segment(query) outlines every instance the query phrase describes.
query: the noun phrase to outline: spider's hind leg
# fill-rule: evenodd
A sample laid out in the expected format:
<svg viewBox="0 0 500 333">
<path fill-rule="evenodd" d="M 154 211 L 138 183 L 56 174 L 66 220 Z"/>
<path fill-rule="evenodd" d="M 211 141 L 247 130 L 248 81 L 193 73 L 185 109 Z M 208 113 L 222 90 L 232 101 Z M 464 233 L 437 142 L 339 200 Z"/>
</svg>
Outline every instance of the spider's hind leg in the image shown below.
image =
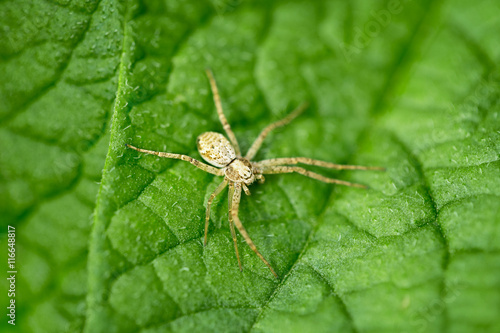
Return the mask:
<svg viewBox="0 0 500 333">
<path fill-rule="evenodd" d="M 219 93 L 215 79 L 211 70 L 207 68 L 206 73 L 209 80 L 213 96 L 214 103 L 221 123 L 234 149 L 235 149 L 236 155 L 240 156 L 241 154 L 238 142 L 233 131 L 224 114 L 220 97 Z"/>
</svg>

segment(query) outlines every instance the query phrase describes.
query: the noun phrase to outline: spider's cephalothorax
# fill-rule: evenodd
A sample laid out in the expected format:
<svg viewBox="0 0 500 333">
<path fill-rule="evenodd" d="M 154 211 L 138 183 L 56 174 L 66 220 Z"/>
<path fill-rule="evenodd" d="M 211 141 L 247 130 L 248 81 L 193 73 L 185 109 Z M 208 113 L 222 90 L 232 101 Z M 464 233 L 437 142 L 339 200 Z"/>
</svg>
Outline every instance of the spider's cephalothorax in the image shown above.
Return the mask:
<svg viewBox="0 0 500 333">
<path fill-rule="evenodd" d="M 255 180 L 255 175 L 251 163 L 247 159 L 239 157 L 234 159 L 229 165 L 225 167 L 225 175 L 230 181 L 237 182 L 242 182 L 248 185 L 252 184 Z"/>
<path fill-rule="evenodd" d="M 279 158 L 265 160 L 256 162 L 252 162 L 264 139 L 273 129 L 286 125 L 306 109 L 307 103 L 302 104 L 285 118 L 266 127 L 254 142 L 245 156 L 242 157 L 238 143 L 234 134 L 224 115 L 217 87 L 211 71 L 207 69 L 207 74 L 211 87 L 218 115 L 222 125 L 228 136 L 229 140 L 220 133 L 212 132 L 205 132 L 196 139 L 199 152 L 203 159 L 212 165 L 205 164 L 188 156 L 180 154 L 160 152 L 138 148 L 128 144 L 126 146 L 140 152 L 156 155 L 162 157 L 184 160 L 209 173 L 225 178 L 211 195 L 208 201 L 206 210 L 204 244 L 207 245 L 207 238 L 211 204 L 216 196 L 229 185 L 229 223 L 240 271 L 242 267 L 238 251 L 236 234 L 234 229 L 235 225 L 249 246 L 269 268 L 274 276 L 279 278 L 269 263 L 257 249 L 239 218 L 238 212 L 242 189 L 247 195 L 251 194 L 247 186 L 257 180 L 264 182 L 264 174 L 296 173 L 325 182 L 355 187 L 365 188 L 365 186 L 331 178 L 326 177 L 303 168 L 292 165 L 301 164 L 318 166 L 340 170 L 385 170 L 382 168 L 335 164 L 303 157 Z"/>
</svg>

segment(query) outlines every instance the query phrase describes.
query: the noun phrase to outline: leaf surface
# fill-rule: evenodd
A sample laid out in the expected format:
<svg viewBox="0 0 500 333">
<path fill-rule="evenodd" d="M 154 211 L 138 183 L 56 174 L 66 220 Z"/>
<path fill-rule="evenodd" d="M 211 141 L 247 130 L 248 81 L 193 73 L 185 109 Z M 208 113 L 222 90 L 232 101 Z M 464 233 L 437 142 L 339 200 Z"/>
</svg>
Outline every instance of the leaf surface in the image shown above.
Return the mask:
<svg viewBox="0 0 500 333">
<path fill-rule="evenodd" d="M 116 90 L 122 38 L 121 17 L 118 4 L 108 1 L 53 2 L 49 1 L 3 1 L 0 5 L 0 139 L 2 146 L 0 154 L 0 219 L 2 227 L 1 246 L 7 250 L 7 224 L 16 227 L 16 330 L 26 332 L 42 332 L 81 331 L 85 320 L 87 285 L 87 254 L 94 207 L 109 140 L 109 122 Z M 13 327 L 2 319 L 2 331 L 8 331 Z M 9 301 L 6 291 L 2 296 L 2 304 L 6 308 Z M 2 279 L 3 290 L 8 290 L 7 279 Z"/>
<path fill-rule="evenodd" d="M 498 4 L 492 0 L 479 5 L 469 0 L 447 2 L 233 1 L 103 2 L 95 3 L 23 2 L 18 10 L 11 2 L 2 2 L 5 26 L 0 70 L 12 80 L 1 84 L 0 96 L 7 96 L 0 110 L 0 136 L 6 144 L 0 156 L 2 185 L 0 209 L 8 224 L 18 224 L 18 239 L 24 272 L 20 277 L 19 322 L 26 331 L 146 332 L 215 331 L 294 332 L 499 331 L 500 291 L 499 150 L 499 76 L 497 67 L 500 51 L 493 32 L 500 28 Z M 305 100 L 312 106 L 290 125 L 270 135 L 255 160 L 278 157 L 303 156 L 339 163 L 385 166 L 386 172 L 361 171 L 341 172 L 310 168 L 328 176 L 368 185 L 368 190 L 327 185 L 299 175 L 269 175 L 264 184 L 251 185 L 252 197 L 243 196 L 239 215 L 253 240 L 281 277 L 278 281 L 238 235 L 243 272 L 238 269 L 227 218 L 227 190 L 213 203 L 208 246 L 203 248 L 205 206 L 210 194 L 222 180 L 185 163 L 143 154 L 125 148 L 125 143 L 148 149 L 185 154 L 201 160 L 196 150 L 196 137 L 204 131 L 222 131 L 204 70 L 209 66 L 215 74 L 225 111 L 244 153 L 266 125 L 281 118 Z M 36 29 L 15 25 L 24 12 L 31 13 Z M 89 244 L 91 210 L 94 224 Z M 102 169 L 102 179 L 96 202 L 95 197 Z"/>
</svg>

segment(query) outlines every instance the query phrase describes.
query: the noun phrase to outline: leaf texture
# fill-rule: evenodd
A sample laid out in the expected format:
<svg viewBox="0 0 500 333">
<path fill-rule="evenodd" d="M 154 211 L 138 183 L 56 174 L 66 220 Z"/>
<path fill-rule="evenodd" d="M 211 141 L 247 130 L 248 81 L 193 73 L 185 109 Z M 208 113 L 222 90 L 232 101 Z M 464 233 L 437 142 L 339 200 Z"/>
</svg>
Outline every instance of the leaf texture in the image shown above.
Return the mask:
<svg viewBox="0 0 500 333">
<path fill-rule="evenodd" d="M 4 147 L 0 155 L 0 211 L 3 225 L 16 225 L 19 267 L 18 327 L 24 332 L 413 332 L 496 332 L 500 330 L 500 230 L 499 191 L 500 75 L 497 67 L 500 51 L 494 31 L 500 29 L 499 5 L 491 0 L 478 4 L 470 0 L 444 1 L 121 1 L 94 1 L 1 2 L 0 74 L 8 79 L 0 83 L 0 137 Z M 210 67 L 215 74 L 225 111 L 244 153 L 266 125 L 281 118 L 304 100 L 312 106 L 291 124 L 269 136 L 256 159 L 303 156 L 339 163 L 384 166 L 387 172 L 360 171 L 340 172 L 311 168 L 326 175 L 368 185 L 368 190 L 327 185 L 299 175 L 269 175 L 264 184 L 251 185 L 252 197 L 243 196 L 239 215 L 253 240 L 281 277 L 278 281 L 238 235 L 243 272 L 238 267 L 227 220 L 227 191 L 213 204 L 208 246 L 203 246 L 205 206 L 210 194 L 222 180 L 185 163 L 126 150 L 125 143 L 148 149 L 186 154 L 198 159 L 195 140 L 204 131 L 221 131 L 204 69 Z"/>
</svg>

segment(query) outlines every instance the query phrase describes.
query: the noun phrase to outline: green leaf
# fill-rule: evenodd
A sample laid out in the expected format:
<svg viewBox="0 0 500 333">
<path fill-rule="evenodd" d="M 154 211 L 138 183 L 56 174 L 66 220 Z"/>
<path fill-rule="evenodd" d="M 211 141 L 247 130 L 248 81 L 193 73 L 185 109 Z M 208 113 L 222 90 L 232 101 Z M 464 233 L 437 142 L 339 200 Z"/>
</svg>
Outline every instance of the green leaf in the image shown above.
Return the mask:
<svg viewBox="0 0 500 333">
<path fill-rule="evenodd" d="M 499 5 L 492 0 L 481 3 L 465 0 L 435 2 L 391 1 L 349 2 L 333 1 L 107 1 L 4 2 L 0 4 L 0 78 L 0 122 L 0 210 L 3 228 L 2 248 L 7 248 L 6 224 L 17 226 L 17 328 L 24 332 L 167 332 L 171 331 L 340 332 L 441 332 L 500 331 L 500 290 L 500 143 L 500 74 L 497 68 L 500 53 L 495 32 L 500 29 Z M 125 143 L 148 149 L 186 154 L 198 159 L 195 138 L 204 131 L 222 131 L 204 70 L 209 67 L 214 71 L 225 111 L 244 153 L 266 125 L 281 118 L 305 100 L 312 106 L 291 124 L 269 136 L 255 160 L 277 157 L 304 156 L 333 162 L 387 167 L 387 172 L 313 170 L 332 177 L 369 185 L 369 190 L 328 185 L 299 175 L 273 175 L 250 187 L 252 197 L 243 196 L 239 215 L 253 240 L 281 278 L 277 280 L 238 234 L 243 273 L 238 268 L 227 217 L 227 191 L 223 192 L 212 207 L 208 246 L 203 246 L 205 206 L 210 194 L 222 180 L 181 161 L 165 159 L 126 149 Z"/>
<path fill-rule="evenodd" d="M 16 330 L 22 332 L 40 332 L 81 331 L 85 321 L 87 285 L 87 257 L 93 210 L 109 141 L 109 122 L 117 85 L 117 78 L 123 35 L 121 25 L 122 19 L 117 4 L 109 1 L 72 1 L 2 1 L 0 5 L 0 139 L 3 148 L 0 154 L 0 219 L 2 227 L 1 248 L 7 250 L 7 225 L 16 226 Z M 1 331 L 12 329 L 4 310 Z M 2 308 L 6 309 L 9 299 L 6 291 L 2 296 Z M 7 271 L 7 260 L 2 259 L 2 270 Z M 2 278 L 2 290 L 7 290 L 7 280 Z"/>
</svg>

